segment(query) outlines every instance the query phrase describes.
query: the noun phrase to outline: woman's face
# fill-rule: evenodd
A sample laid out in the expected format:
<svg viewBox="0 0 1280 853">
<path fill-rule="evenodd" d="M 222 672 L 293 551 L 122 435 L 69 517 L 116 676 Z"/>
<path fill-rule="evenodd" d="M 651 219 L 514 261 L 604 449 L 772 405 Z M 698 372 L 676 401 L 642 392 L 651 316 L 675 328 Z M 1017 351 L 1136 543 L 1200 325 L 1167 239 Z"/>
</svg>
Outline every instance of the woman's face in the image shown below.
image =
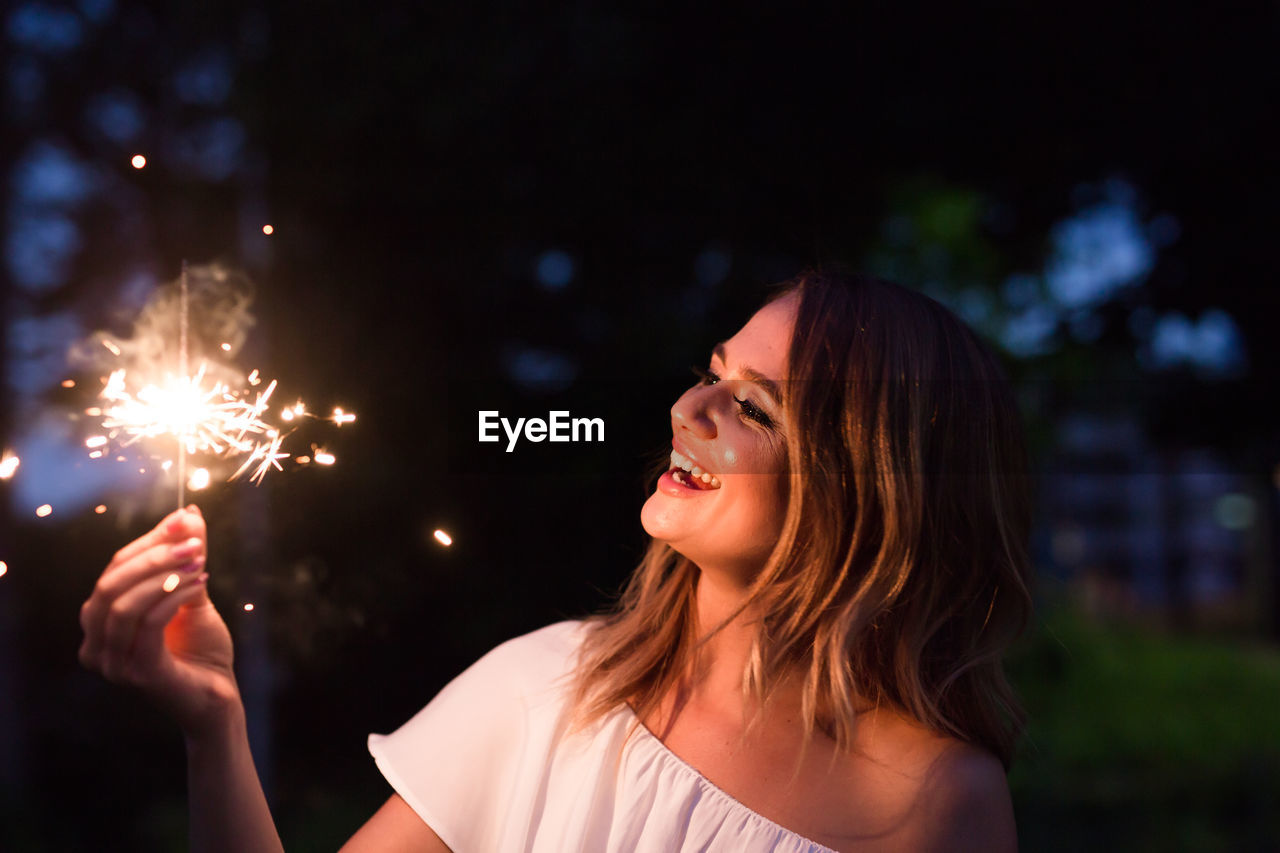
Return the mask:
<svg viewBox="0 0 1280 853">
<path fill-rule="evenodd" d="M 787 501 L 787 469 L 786 420 L 781 401 L 782 385 L 788 375 L 787 357 L 799 296 L 793 293 L 763 306 L 735 336 L 715 347 L 706 376 L 679 398 L 671 410 L 673 462 L 642 509 L 641 520 L 646 533 L 666 543 L 703 569 L 727 572 L 742 583 L 749 583 L 763 565 L 780 533 Z"/>
</svg>

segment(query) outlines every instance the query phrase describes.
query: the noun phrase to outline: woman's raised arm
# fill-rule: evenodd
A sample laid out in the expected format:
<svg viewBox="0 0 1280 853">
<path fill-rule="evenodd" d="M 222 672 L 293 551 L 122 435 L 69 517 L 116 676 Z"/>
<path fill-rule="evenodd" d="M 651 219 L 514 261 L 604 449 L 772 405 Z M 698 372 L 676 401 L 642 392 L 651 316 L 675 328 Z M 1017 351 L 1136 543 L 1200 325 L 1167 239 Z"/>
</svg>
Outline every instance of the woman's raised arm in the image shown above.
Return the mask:
<svg viewBox="0 0 1280 853">
<path fill-rule="evenodd" d="M 80 612 L 84 638 L 79 654 L 81 664 L 114 682 L 132 685 L 144 691 L 174 716 L 184 734 L 188 756 L 190 831 L 192 851 L 278 852 L 283 850 L 250 754 L 244 711 L 232 666 L 233 652 L 230 632 L 207 595 L 205 565 L 207 540 L 205 522 L 195 506 L 171 514 L 149 532 L 120 550 L 107 566 Z"/>
</svg>

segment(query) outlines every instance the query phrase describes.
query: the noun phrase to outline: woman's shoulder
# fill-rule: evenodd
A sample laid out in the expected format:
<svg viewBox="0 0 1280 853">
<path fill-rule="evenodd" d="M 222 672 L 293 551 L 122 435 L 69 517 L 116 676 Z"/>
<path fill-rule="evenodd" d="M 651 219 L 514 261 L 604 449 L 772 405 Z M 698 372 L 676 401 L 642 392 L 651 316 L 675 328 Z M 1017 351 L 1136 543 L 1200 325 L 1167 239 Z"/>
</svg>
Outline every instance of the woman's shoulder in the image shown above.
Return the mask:
<svg viewBox="0 0 1280 853">
<path fill-rule="evenodd" d="M 580 619 L 555 623 L 501 643 L 479 659 L 464 675 L 501 680 L 513 687 L 530 687 L 548 684 L 571 672 L 575 667 L 586 624 Z"/>
<path fill-rule="evenodd" d="M 1014 851 L 1017 847 L 1015 821 L 1005 770 L 1000 761 L 985 749 L 949 737 L 946 744 L 935 757 L 921 783 L 917 803 L 921 848 L 944 851 Z"/>
<path fill-rule="evenodd" d="M 875 742 L 868 754 L 881 796 L 880 816 L 904 834 L 897 837 L 905 849 L 940 851 L 1015 851 L 1017 846 L 1014 816 L 1004 767 L 996 756 L 980 746 L 930 730 L 904 716 L 890 715 L 876 727 Z M 867 808 L 867 786 L 857 785 L 857 812 Z"/>
</svg>

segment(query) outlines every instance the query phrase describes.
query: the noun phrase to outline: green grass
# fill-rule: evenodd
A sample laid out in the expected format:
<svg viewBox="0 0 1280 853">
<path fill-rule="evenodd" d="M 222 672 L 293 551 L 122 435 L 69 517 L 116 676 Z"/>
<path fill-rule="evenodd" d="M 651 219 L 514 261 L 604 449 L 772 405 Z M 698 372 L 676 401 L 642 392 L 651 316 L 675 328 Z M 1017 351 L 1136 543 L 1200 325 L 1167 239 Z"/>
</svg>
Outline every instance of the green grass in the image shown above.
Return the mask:
<svg viewBox="0 0 1280 853">
<path fill-rule="evenodd" d="M 1028 734 L 1010 777 L 1024 850 L 1114 849 L 1176 851 L 1274 850 L 1280 841 L 1280 652 L 1274 648 L 1097 625 L 1064 608 L 1050 613 L 1010 660 L 1010 673 L 1031 715 Z"/>
</svg>

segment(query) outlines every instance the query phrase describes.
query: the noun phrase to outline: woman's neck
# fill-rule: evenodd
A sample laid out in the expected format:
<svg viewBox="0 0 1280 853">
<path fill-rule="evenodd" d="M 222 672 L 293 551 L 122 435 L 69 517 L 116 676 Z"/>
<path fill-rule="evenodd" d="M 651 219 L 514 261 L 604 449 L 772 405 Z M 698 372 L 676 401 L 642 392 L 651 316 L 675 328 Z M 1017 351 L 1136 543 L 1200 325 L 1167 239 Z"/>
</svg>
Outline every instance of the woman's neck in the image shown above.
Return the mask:
<svg viewBox="0 0 1280 853">
<path fill-rule="evenodd" d="M 748 592 L 746 588 L 724 578 L 703 572 L 698 581 L 695 602 L 699 638 L 705 638 L 699 648 L 697 666 L 689 677 L 687 688 L 694 695 L 714 696 L 737 700 L 741 697 L 743 678 L 756 637 L 757 617 L 751 608 L 741 609 Z"/>
</svg>

